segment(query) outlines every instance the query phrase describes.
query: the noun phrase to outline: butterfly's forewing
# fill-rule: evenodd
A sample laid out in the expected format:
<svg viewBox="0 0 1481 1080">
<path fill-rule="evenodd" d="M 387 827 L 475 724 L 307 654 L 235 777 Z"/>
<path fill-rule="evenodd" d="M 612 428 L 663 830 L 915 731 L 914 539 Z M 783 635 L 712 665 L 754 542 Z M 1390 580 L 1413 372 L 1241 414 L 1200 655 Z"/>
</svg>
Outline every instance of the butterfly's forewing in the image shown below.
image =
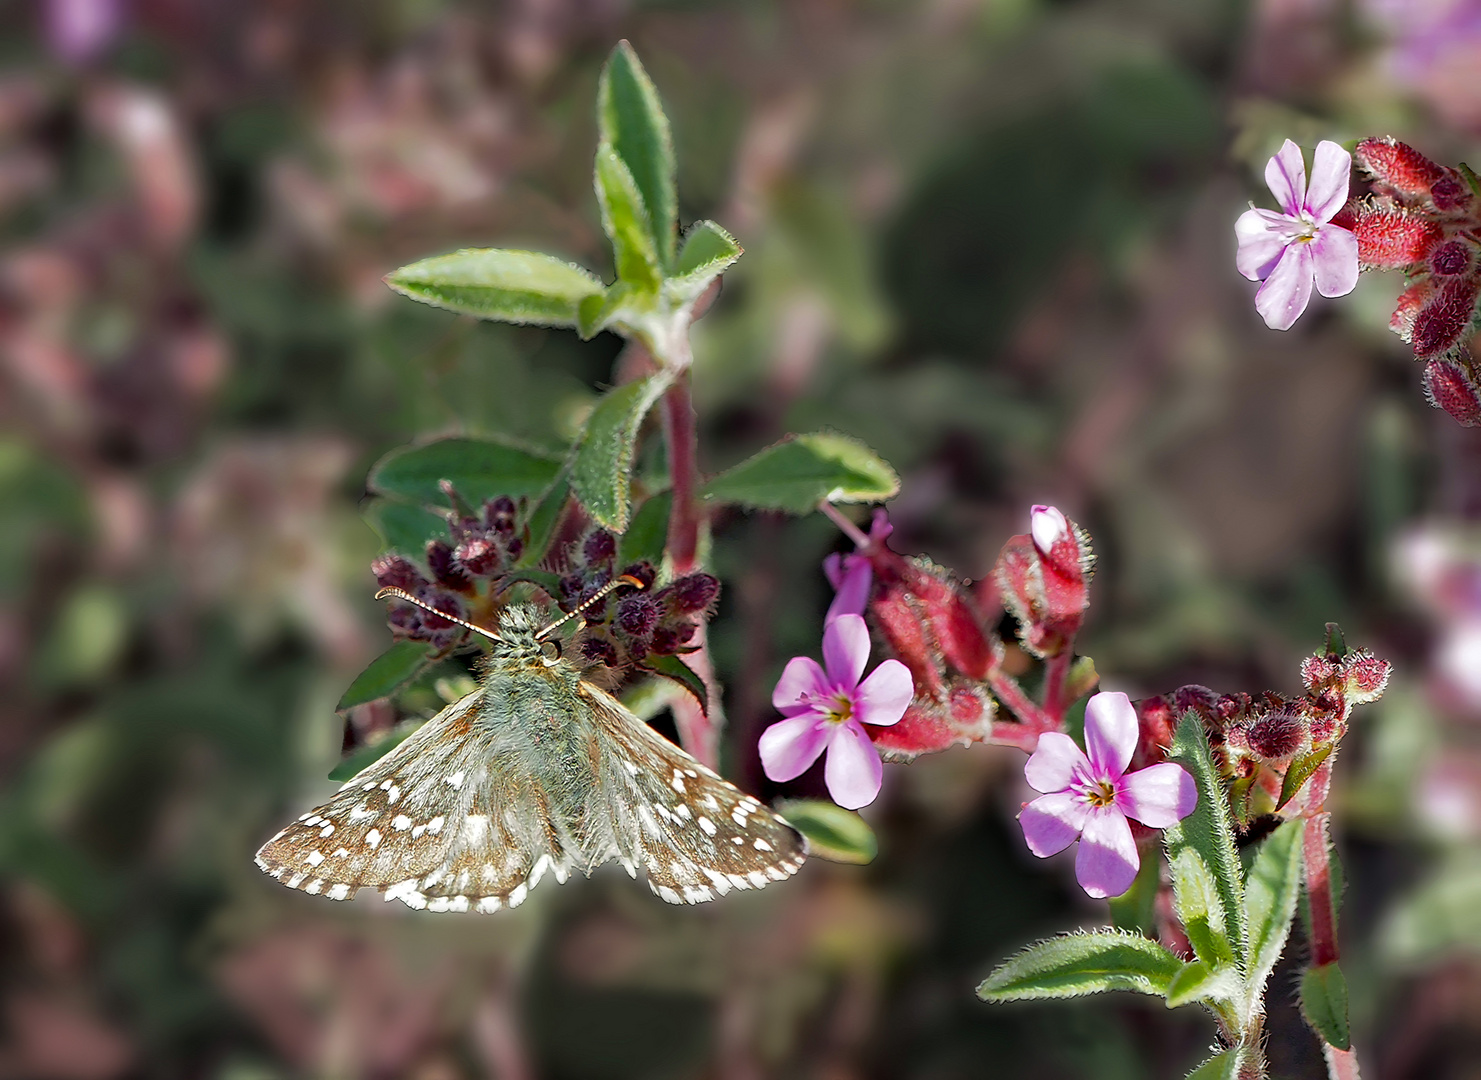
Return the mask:
<svg viewBox="0 0 1481 1080">
<path fill-rule="evenodd" d="M 806 859 L 804 838 L 779 817 L 656 733 L 612 696 L 584 681 L 578 693 L 590 706 L 600 752 L 592 811 L 610 816 L 615 853 L 627 866 L 640 865 L 646 869 L 651 889 L 665 901 L 676 904 L 705 902 L 734 889 L 760 888 L 793 875 Z"/>
</svg>

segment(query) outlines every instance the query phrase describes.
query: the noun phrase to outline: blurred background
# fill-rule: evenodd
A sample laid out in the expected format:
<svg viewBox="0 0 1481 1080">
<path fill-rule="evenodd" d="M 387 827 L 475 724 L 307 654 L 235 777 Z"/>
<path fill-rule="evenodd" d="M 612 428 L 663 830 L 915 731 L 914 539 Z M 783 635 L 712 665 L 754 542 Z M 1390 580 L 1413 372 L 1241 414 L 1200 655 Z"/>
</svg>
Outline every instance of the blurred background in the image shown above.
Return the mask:
<svg viewBox="0 0 1481 1080">
<path fill-rule="evenodd" d="M 1233 220 L 1252 197 L 1270 206 L 1259 172 L 1279 142 L 1396 134 L 1443 163 L 1481 162 L 1481 6 L 1473 0 L 516 0 L 483 6 L 431 0 L 33 0 L 0 5 L 0 1055 L 3 1078 L 351 1078 L 1180 1077 L 1205 1054 L 1213 1029 L 1204 1014 L 1122 994 L 1070 1005 L 986 1007 L 972 990 L 993 964 L 1036 936 L 1107 917 L 1076 888 L 1067 863 L 1029 857 L 1013 818 L 1024 795 L 1021 752 L 978 746 L 887 768 L 872 866 L 809 865 L 794 883 L 691 910 L 670 909 L 619 874 L 540 890 L 516 913 L 429 917 L 375 899 L 337 906 L 281 888 L 251 865 L 261 840 L 325 794 L 346 737 L 336 698 L 390 639 L 368 566 L 379 542 L 357 513 L 367 469 L 386 450 L 433 433 L 504 433 L 559 448 L 614 367 L 617 340 L 473 323 L 394 297 L 379 279 L 398 264 L 460 246 L 532 246 L 611 270 L 590 187 L 595 77 L 617 38 L 631 39 L 659 86 L 676 131 L 682 220 L 715 217 L 748 249 L 695 338 L 703 467 L 718 471 L 786 432 L 832 426 L 866 440 L 903 473 L 892 544 L 980 578 L 1034 501 L 1054 502 L 1092 531 L 1101 560 L 1082 648 L 1110 687 L 1139 696 L 1197 681 L 1222 691 L 1299 691 L 1297 666 L 1331 620 L 1398 666 L 1386 698 L 1360 711 L 1337 769 L 1336 817 L 1348 884 L 1342 936 L 1357 1042 L 1370 1076 L 1481 1077 L 1481 436 L 1424 404 L 1417 366 L 1385 326 L 1400 282 L 1366 275 L 1353 297 L 1316 303 L 1288 334 L 1265 329 L 1233 264 Z M 740 515 L 717 521 L 713 561 L 726 586 L 712 636 L 731 721 L 726 772 L 768 797 L 753 751 L 784 661 L 815 652 L 829 592 L 818 564 L 843 541 L 825 520 Z M 1270 1054 L 1278 1076 L 1318 1077 L 1322 1062 L 1296 1012 L 1291 973 L 1277 973 L 1270 996 Z"/>
</svg>

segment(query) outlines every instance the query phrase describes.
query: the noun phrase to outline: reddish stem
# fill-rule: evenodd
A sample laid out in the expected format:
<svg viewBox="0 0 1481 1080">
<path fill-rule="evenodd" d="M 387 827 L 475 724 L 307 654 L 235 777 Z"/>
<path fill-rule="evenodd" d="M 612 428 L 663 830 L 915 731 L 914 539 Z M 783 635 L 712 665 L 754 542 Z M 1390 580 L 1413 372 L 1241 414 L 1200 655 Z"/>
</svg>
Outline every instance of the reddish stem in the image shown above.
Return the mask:
<svg viewBox="0 0 1481 1080">
<path fill-rule="evenodd" d="M 1056 728 L 1061 727 L 1070 703 L 1067 699 L 1069 676 L 1074 657 L 1073 648 L 1067 643 L 1065 648 L 1059 653 L 1046 659 L 1045 664 L 1045 696 L 1044 711 L 1052 721 Z"/>
<path fill-rule="evenodd" d="M 1324 1052 L 1327 1062 L 1330 1080 L 1360 1080 L 1360 1072 L 1355 1049 L 1341 1050 L 1329 1045 L 1324 1045 Z"/>
<path fill-rule="evenodd" d="M 664 429 L 667 445 L 672 492 L 672 501 L 666 547 L 676 575 L 685 575 L 694 568 L 698 548 L 701 516 L 697 500 L 698 479 L 696 423 L 690 390 L 690 375 L 687 369 L 678 374 L 664 396 Z"/>
<path fill-rule="evenodd" d="M 1334 898 L 1332 892 L 1328 831 L 1329 813 L 1322 811 L 1306 818 L 1304 822 L 1303 849 L 1306 882 L 1311 921 L 1311 966 L 1320 966 L 1338 961 L 1340 957 L 1337 936 Z"/>
<path fill-rule="evenodd" d="M 1034 737 L 1045 731 L 1057 728 L 1058 724 L 1047 712 L 1029 698 L 1013 676 L 1000 671 L 994 671 L 988 677 L 989 685 L 1001 703 L 1019 719 L 1021 723 Z"/>
</svg>

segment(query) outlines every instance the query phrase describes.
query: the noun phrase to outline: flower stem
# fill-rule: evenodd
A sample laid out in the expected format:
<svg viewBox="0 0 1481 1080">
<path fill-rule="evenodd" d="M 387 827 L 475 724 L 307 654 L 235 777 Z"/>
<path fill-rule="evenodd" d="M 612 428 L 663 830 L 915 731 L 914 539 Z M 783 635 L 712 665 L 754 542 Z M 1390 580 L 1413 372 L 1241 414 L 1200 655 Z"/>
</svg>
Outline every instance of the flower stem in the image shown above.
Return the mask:
<svg viewBox="0 0 1481 1080">
<path fill-rule="evenodd" d="M 869 537 L 865 534 L 830 502 L 825 499 L 819 502 L 818 510 L 826 516 L 847 536 L 861 549 L 867 548 L 871 542 Z"/>
<path fill-rule="evenodd" d="M 690 388 L 690 375 L 687 367 L 678 373 L 664 396 L 663 422 L 667 446 L 672 493 L 672 501 L 666 547 L 676 575 L 683 575 L 694 569 L 698 550 L 701 516 L 697 501 L 698 477 L 696 423 Z"/>
<path fill-rule="evenodd" d="M 1031 700 L 1014 677 L 996 669 L 989 676 L 988 681 L 993 692 L 1004 706 L 1017 717 L 1026 730 L 1025 737 L 1031 734 L 1035 740 L 1038 734 L 1058 727 L 1056 721 L 1043 709 Z M 994 741 L 998 741 L 997 734 L 998 725 L 994 725 Z M 1020 741 L 1016 739 L 1010 741 L 1015 745 L 1021 745 Z"/>
<path fill-rule="evenodd" d="M 1062 726 L 1069 704 L 1067 697 L 1069 675 L 1074 657 L 1073 647 L 1068 642 L 1061 652 L 1046 659 L 1045 664 L 1045 694 L 1044 711 L 1056 727 Z"/>
</svg>

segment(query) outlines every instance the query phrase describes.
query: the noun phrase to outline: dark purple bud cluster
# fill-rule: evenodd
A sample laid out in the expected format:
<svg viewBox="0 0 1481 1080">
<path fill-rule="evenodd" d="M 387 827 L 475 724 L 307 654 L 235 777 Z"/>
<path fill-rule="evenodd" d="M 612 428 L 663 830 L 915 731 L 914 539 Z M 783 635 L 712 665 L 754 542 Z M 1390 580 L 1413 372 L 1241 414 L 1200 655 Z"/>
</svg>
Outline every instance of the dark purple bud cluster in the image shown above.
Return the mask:
<svg viewBox="0 0 1481 1080">
<path fill-rule="evenodd" d="M 707 573 L 694 572 L 655 590 L 657 570 L 645 560 L 617 567 L 618 539 L 605 529 L 594 529 L 575 545 L 571 554 L 572 567 L 559 579 L 557 602 L 566 613 L 587 602 L 615 576 L 628 576 L 642 583 L 643 589 L 623 585 L 582 611 L 587 629 L 579 650 L 583 660 L 612 667 L 641 666 L 651 657 L 692 652 L 700 624 L 710 615 L 719 593 L 719 580 Z"/>
<path fill-rule="evenodd" d="M 472 507 L 446 482 L 442 487 L 450 502 L 448 539 L 429 540 L 423 553 L 424 567 L 419 567 L 402 555 L 393 553 L 380 556 L 371 565 L 380 587 L 398 587 L 441 610 L 468 619 L 470 610 L 483 609 L 492 592 L 488 584 L 508 573 L 524 552 L 527 532 L 521 520 L 522 507 L 506 495 L 486 501 L 480 510 Z M 410 604 L 393 602 L 387 619 L 398 637 L 426 641 L 444 650 L 463 640 L 468 631 Z"/>
</svg>

